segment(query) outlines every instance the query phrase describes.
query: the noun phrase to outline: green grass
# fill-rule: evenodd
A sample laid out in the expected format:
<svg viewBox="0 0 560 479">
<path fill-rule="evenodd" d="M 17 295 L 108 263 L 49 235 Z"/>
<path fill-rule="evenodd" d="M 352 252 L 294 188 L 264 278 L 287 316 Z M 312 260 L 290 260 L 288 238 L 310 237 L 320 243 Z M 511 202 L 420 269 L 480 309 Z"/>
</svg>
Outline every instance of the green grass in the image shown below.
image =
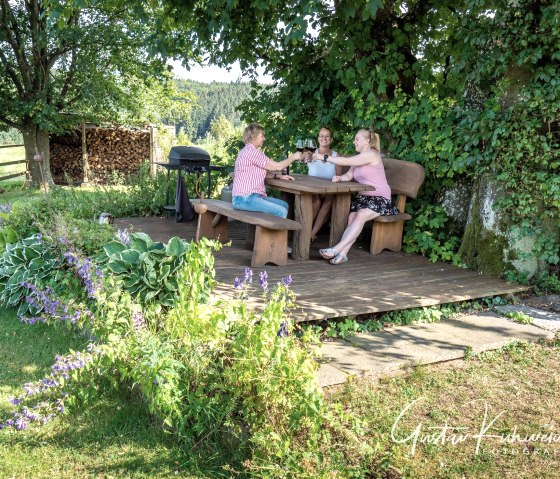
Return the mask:
<svg viewBox="0 0 560 479">
<path fill-rule="evenodd" d="M 21 160 L 25 160 L 25 154 L 24 147 L 15 147 L 11 148 L 0 148 L 0 177 L 16 173 L 20 173 L 25 171 L 25 163 L 21 164 L 15 165 L 2 166 L 2 163 L 7 162 Z M 6 180 L 6 182 L 13 182 L 14 178 L 10 180 Z M 20 176 L 15 179 L 20 181 Z M 5 182 L 0 182 L 2 185 Z"/>
<path fill-rule="evenodd" d="M 121 392 L 109 391 L 93 403 L 78 411 L 71 411 L 45 426 L 18 432 L 11 429 L 0 430 L 0 478 L 50 479 L 99 478 L 174 478 L 224 477 L 219 458 L 209 456 L 201 459 L 203 452 L 196 454 L 183 450 L 174 438 L 163 432 L 146 411 L 138 399 Z M 41 324 L 31 326 L 20 323 L 12 311 L 0 310 L 0 415 L 5 419 L 13 408 L 6 399 L 22 394 L 21 386 L 26 382 L 40 379 L 49 369 L 56 354 L 64 354 L 71 348 L 76 349 L 84 347 L 87 342 L 68 332 Z M 204 475 L 194 463 L 202 463 L 205 470 Z"/>
<path fill-rule="evenodd" d="M 459 444 L 418 444 L 413 456 L 410 443 L 398 444 L 391 439 L 391 429 L 400 412 L 412 401 L 422 398 L 400 424 L 397 436 L 404 437 L 420 424 L 424 433 L 432 432 L 429 427 L 462 426 L 476 433 L 483 421 L 484 403 L 488 404 L 490 419 L 505 411 L 488 434 L 507 434 L 516 426 L 519 432 L 535 433 L 547 430 L 548 425 L 560 435 L 560 343 L 559 339 L 539 344 L 515 344 L 500 351 L 473 357 L 467 361 L 445 365 L 420 367 L 407 376 L 386 378 L 378 383 L 359 378 L 327 391 L 327 403 L 343 413 L 342 419 L 333 427 L 333 434 L 339 438 L 337 448 L 344 456 L 348 464 L 361 464 L 360 478 L 418 479 L 493 478 L 556 478 L 560 459 L 560 443 L 548 445 L 549 456 L 543 455 L 544 444 L 532 444 L 526 454 L 519 443 L 503 450 L 491 439 L 484 440 L 482 452 L 475 456 L 475 440 L 469 440 Z M 24 431 L 0 430 L 0 477 L 33 479 L 46 478 L 167 478 L 234 477 L 223 468 L 228 458 L 216 452 L 184 450 L 173 437 L 163 432 L 138 399 L 123 391 L 107 391 L 93 403 L 69 412 L 44 427 Z M 0 311 L 0 413 L 4 418 L 13 408 L 5 399 L 20 394 L 23 383 L 41 378 L 52 363 L 55 355 L 83 347 L 86 341 L 69 332 L 40 324 L 29 326 L 20 323 L 12 311 Z M 370 444 L 376 453 L 366 458 L 360 444 Z M 361 436 L 357 440 L 346 440 L 358 432 Z"/>
<path fill-rule="evenodd" d="M 557 407 L 560 402 L 560 340 L 537 344 L 515 344 L 497 352 L 488 353 L 451 366 L 446 365 L 421 367 L 411 374 L 403 377 L 387 378 L 376 384 L 362 380 L 355 380 L 330 391 L 329 403 L 342 403 L 346 412 L 360 419 L 367 441 L 378 448 L 379 454 L 371 460 L 369 477 L 449 479 L 472 478 L 557 478 L 560 461 L 560 412 Z M 444 425 L 469 428 L 464 431 L 476 436 L 483 424 L 485 403 L 488 407 L 487 424 L 504 410 L 502 415 L 488 431 L 489 435 L 506 435 L 516 428 L 520 435 L 554 431 L 559 437 L 559 442 L 549 444 L 544 442 L 500 444 L 497 439 L 484 438 L 476 455 L 476 439 L 470 438 L 461 443 L 452 444 L 450 440 L 451 430 L 444 444 L 422 444 L 420 439 L 412 455 L 412 439 L 400 445 L 391 438 L 391 430 L 400 413 L 409 403 L 419 399 L 398 424 L 395 437 L 403 439 L 409 436 L 420 426 L 421 438 L 429 434 L 439 433 Z M 346 451 L 346 457 L 351 461 L 354 451 Z"/>
</svg>

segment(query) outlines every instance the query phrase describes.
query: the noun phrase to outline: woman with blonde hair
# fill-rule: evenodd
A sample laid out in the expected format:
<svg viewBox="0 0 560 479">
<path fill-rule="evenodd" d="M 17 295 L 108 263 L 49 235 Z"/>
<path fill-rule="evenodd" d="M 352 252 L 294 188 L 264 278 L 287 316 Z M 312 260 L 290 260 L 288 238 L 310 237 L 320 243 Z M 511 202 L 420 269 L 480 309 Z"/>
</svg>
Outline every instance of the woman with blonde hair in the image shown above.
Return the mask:
<svg viewBox="0 0 560 479">
<path fill-rule="evenodd" d="M 256 122 L 247 126 L 244 130 L 243 139 L 245 146 L 239 153 L 235 162 L 232 192 L 232 204 L 235 209 L 253 211 L 259 211 L 286 218 L 288 213 L 288 204 L 280 199 L 268 197 L 266 193 L 265 180 L 266 176 L 286 180 L 293 180 L 293 177 L 276 173 L 287 167 L 294 161 L 302 159 L 302 153 L 297 152 L 283 161 L 274 161 L 268 157 L 260 150 L 265 140 L 264 128 Z"/>
<path fill-rule="evenodd" d="M 336 157 L 314 153 L 312 158 L 337 165 L 351 167 L 346 174 L 332 177 L 333 182 L 354 180 L 360 183 L 375 187 L 374 191 L 365 191 L 358 194 L 352 200 L 348 222 L 347 226 L 339 243 L 331 248 L 321 249 L 320 254 L 332 264 L 337 265 L 348 261 L 347 254 L 363 229 L 366 222 L 382 215 L 390 215 L 399 213 L 391 198 L 391 190 L 387 182 L 381 156 L 380 139 L 378 134 L 361 128 L 355 135 L 354 145 L 358 154 L 351 157 Z"/>
</svg>

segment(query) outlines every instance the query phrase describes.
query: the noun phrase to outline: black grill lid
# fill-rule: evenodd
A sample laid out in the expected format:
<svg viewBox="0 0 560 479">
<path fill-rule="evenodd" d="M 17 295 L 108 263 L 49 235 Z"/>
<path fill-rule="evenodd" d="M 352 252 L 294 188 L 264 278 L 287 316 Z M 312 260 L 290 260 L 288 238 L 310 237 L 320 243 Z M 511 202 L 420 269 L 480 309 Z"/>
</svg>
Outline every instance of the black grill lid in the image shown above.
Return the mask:
<svg viewBox="0 0 560 479">
<path fill-rule="evenodd" d="M 198 147 L 188 146 L 176 146 L 171 148 L 169 155 L 169 159 L 170 163 L 178 163 L 194 161 L 199 162 L 199 160 L 206 160 L 209 165 L 210 159 L 210 155 L 204 150 Z"/>
</svg>

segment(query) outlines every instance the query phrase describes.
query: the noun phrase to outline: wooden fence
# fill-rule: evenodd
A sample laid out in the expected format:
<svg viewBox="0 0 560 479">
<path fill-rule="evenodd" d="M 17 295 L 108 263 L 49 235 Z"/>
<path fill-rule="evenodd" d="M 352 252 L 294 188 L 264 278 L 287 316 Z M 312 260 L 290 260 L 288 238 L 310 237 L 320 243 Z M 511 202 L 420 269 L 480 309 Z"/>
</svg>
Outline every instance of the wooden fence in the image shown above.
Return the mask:
<svg viewBox="0 0 560 479">
<path fill-rule="evenodd" d="M 1 181 L 25 175 L 27 171 L 22 171 L 24 172 L 16 173 L 0 177 L 0 181 Z M 0 166 L 8 166 L 12 165 L 25 164 L 27 163 L 25 159 L 24 160 L 20 160 L 5 162 L 0 163 Z M 0 149 L 7 148 L 21 147 L 25 145 L 21 144 L 15 144 L 13 145 L 0 145 Z"/>
</svg>

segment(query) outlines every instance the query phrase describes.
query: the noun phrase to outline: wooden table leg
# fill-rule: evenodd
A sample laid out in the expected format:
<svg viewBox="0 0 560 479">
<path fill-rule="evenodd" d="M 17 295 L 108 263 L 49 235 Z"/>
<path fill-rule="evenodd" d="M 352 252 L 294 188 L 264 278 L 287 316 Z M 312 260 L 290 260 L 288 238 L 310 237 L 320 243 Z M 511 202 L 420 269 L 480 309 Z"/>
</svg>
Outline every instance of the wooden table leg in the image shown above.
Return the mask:
<svg viewBox="0 0 560 479">
<path fill-rule="evenodd" d="M 299 195 L 295 195 L 294 206 L 294 220 L 298 222 L 302 225 L 302 229 L 294 231 L 292 249 L 292 258 L 295 260 L 309 260 L 309 254 L 313 216 L 312 203 L 312 194 L 301 194 Z"/>
<path fill-rule="evenodd" d="M 334 195 L 333 204 L 331 214 L 331 225 L 329 242 L 329 246 L 333 246 L 340 242 L 341 239 L 347 224 L 351 201 L 351 193 L 342 193 Z"/>
</svg>

